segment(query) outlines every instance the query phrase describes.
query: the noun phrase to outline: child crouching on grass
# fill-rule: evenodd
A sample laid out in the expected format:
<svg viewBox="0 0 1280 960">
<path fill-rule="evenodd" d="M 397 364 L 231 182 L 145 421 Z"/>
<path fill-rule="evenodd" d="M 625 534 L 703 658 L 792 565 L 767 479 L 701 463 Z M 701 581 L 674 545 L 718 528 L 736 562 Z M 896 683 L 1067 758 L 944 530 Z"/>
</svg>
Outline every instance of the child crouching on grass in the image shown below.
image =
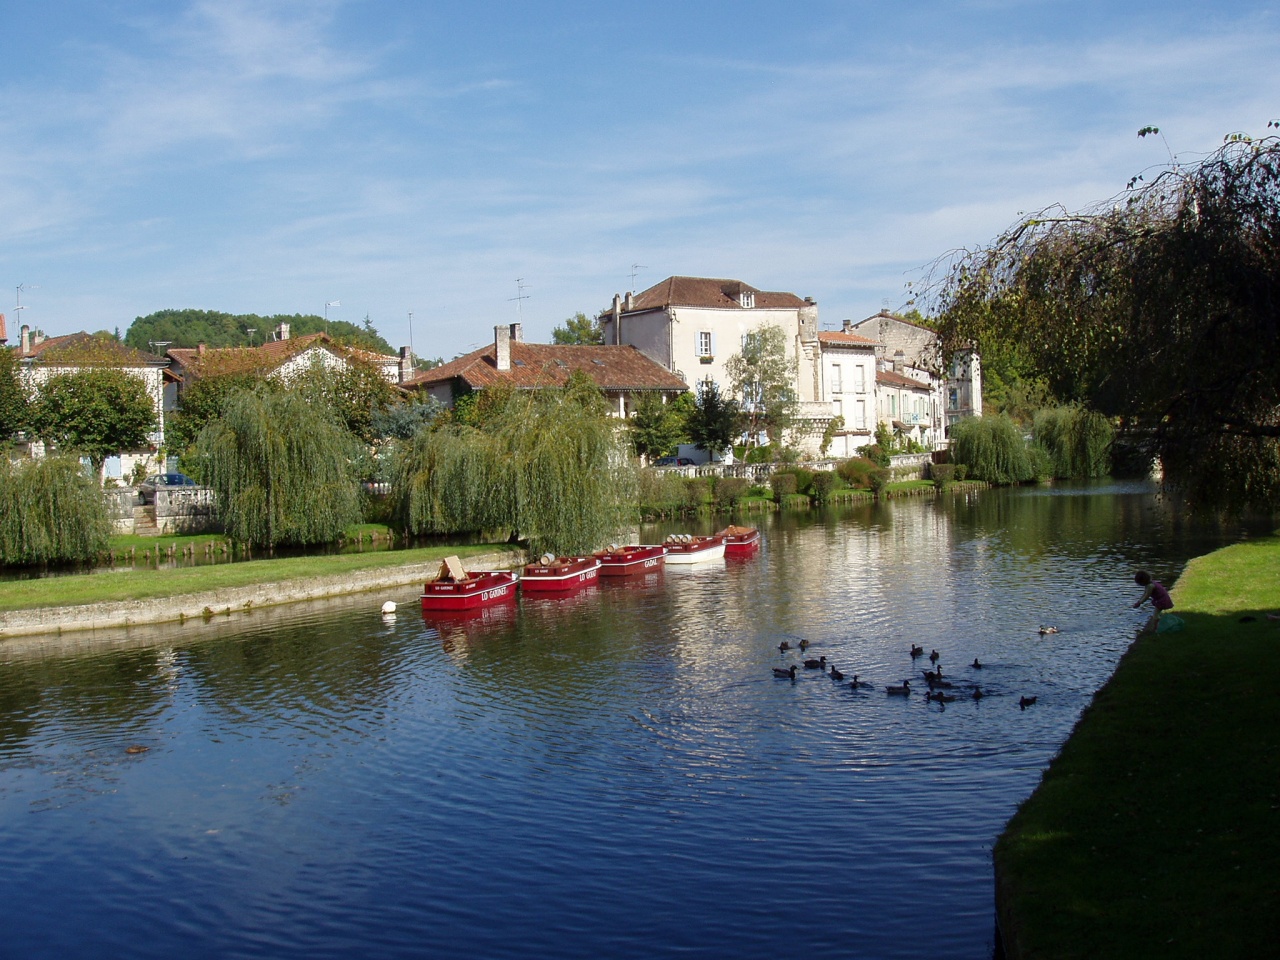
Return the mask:
<svg viewBox="0 0 1280 960">
<path fill-rule="evenodd" d="M 1135 575 L 1135 583 L 1146 588 L 1140 600 L 1132 605 L 1135 609 L 1150 600 L 1154 609 L 1154 614 L 1145 629 L 1149 631 L 1158 630 L 1161 613 L 1172 608 L 1174 604 L 1166 587 L 1158 581 L 1154 580 L 1146 570 L 1139 570 Z"/>
</svg>

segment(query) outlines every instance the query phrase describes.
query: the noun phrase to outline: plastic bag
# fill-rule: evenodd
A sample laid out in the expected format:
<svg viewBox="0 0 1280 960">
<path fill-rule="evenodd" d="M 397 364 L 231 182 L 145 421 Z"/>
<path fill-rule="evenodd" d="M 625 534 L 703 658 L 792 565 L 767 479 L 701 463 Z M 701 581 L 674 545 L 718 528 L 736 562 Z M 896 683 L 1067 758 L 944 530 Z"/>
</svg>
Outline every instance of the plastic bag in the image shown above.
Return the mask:
<svg viewBox="0 0 1280 960">
<path fill-rule="evenodd" d="M 1185 625 L 1185 621 L 1176 615 L 1169 614 L 1165 614 L 1160 617 L 1157 627 L 1157 633 L 1166 633 L 1179 631 L 1183 629 Z"/>
</svg>

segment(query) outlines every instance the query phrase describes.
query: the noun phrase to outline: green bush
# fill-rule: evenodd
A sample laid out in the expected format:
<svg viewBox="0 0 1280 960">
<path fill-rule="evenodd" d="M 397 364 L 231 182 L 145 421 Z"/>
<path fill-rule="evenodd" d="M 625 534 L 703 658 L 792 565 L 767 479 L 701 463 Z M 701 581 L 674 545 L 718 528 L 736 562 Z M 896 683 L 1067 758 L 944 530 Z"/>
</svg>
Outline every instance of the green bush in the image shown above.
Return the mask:
<svg viewBox="0 0 1280 960">
<path fill-rule="evenodd" d="M 646 515 L 665 516 L 677 513 L 684 507 L 686 494 L 685 478 L 673 471 L 658 470 L 651 467 L 646 467 L 638 471 L 637 484 L 637 504 L 641 513 Z"/>
<path fill-rule="evenodd" d="M 874 443 L 861 448 L 861 456 L 871 461 L 875 464 L 881 467 L 888 467 L 890 464 L 890 455 L 887 448 L 878 443 Z"/>
<path fill-rule="evenodd" d="M 955 470 L 955 481 L 964 481 L 968 475 L 968 464 L 958 463 L 954 464 Z"/>
<path fill-rule="evenodd" d="M 868 486 L 878 499 L 890 480 L 890 474 L 887 469 L 877 467 L 870 475 L 868 479 Z"/>
<path fill-rule="evenodd" d="M 711 501 L 712 488 L 711 479 L 706 477 L 685 478 L 685 492 L 684 505 L 690 510 L 699 510 L 706 506 Z"/>
<path fill-rule="evenodd" d="M 955 464 L 942 464 L 936 463 L 931 465 L 930 470 L 931 477 L 938 488 L 943 489 L 955 480 L 956 470 Z"/>
<path fill-rule="evenodd" d="M 776 461 L 776 448 L 771 445 L 754 447 L 747 450 L 744 459 L 747 464 L 772 463 Z"/>
<path fill-rule="evenodd" d="M 87 475 L 77 457 L 53 456 L 14 464 L 0 454 L 0 564 L 18 566 L 52 564 L 91 563 L 107 546 L 112 527 L 101 488 Z"/>
<path fill-rule="evenodd" d="M 1025 441 L 1016 424 L 1007 415 L 997 414 L 961 420 L 952 427 L 952 450 L 955 461 L 969 465 L 968 476 L 993 484 L 1013 484 L 1031 480 L 1035 475 Z"/>
<path fill-rule="evenodd" d="M 805 468 L 792 466 L 776 472 L 779 473 L 787 473 L 795 476 L 796 480 L 796 488 L 794 492 L 806 495 L 810 493 L 810 485 L 814 475 L 814 472 Z"/>
<path fill-rule="evenodd" d="M 797 478 L 793 472 L 774 473 L 769 479 L 775 501 L 781 503 L 785 496 L 797 493 Z"/>
<path fill-rule="evenodd" d="M 821 471 L 813 474 L 809 487 L 810 497 L 817 503 L 825 503 L 829 501 L 831 492 L 836 486 L 838 478 L 834 471 Z"/>
<path fill-rule="evenodd" d="M 728 477 L 723 477 L 716 480 L 713 490 L 714 501 L 720 508 L 733 510 L 747 492 L 748 482 L 744 478 Z"/>
<path fill-rule="evenodd" d="M 1033 435 L 1037 443 L 1043 446 L 1050 456 L 1053 477 L 1076 479 L 1106 476 L 1110 470 L 1114 431 L 1110 422 L 1100 414 L 1075 406 L 1062 406 L 1038 410 L 1033 421 Z"/>
<path fill-rule="evenodd" d="M 836 468 L 837 472 L 851 487 L 868 487 L 870 474 L 879 467 L 875 462 L 864 457 L 854 457 L 840 462 Z"/>
<path fill-rule="evenodd" d="M 1046 448 L 1038 443 L 1032 443 L 1027 447 L 1027 452 L 1032 478 L 1039 481 L 1050 480 L 1055 476 L 1054 467 L 1054 458 Z"/>
<path fill-rule="evenodd" d="M 771 495 L 771 491 L 769 487 L 761 485 L 751 485 L 746 493 L 746 497 L 751 498 L 766 498 Z"/>
</svg>

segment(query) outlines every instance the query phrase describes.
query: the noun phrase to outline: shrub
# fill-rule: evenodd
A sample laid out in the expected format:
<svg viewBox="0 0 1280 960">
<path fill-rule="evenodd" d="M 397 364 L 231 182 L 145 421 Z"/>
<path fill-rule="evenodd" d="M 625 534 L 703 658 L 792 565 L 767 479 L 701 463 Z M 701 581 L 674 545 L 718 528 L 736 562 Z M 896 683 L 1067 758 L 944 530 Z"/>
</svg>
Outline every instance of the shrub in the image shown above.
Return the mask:
<svg viewBox="0 0 1280 960">
<path fill-rule="evenodd" d="M 747 491 L 746 496 L 750 498 L 765 498 L 769 496 L 771 491 L 768 487 L 760 485 L 752 485 Z"/>
<path fill-rule="evenodd" d="M 810 485 L 814 475 L 814 471 L 799 467 L 791 466 L 777 472 L 795 475 L 796 481 L 796 487 L 794 492 L 807 495 L 810 491 Z"/>
<path fill-rule="evenodd" d="M 939 489 L 943 489 L 955 480 L 956 468 L 954 464 L 939 464 L 935 463 L 930 466 L 930 474 L 935 484 Z"/>
<path fill-rule="evenodd" d="M 959 463 L 954 465 L 955 471 L 955 481 L 963 481 L 967 479 L 968 473 L 968 464 Z"/>
<path fill-rule="evenodd" d="M 870 475 L 868 479 L 868 486 L 878 499 L 889 482 L 890 474 L 888 470 L 884 468 L 876 468 Z"/>
<path fill-rule="evenodd" d="M 776 455 L 777 451 L 775 447 L 771 445 L 754 447 L 747 450 L 744 458 L 745 462 L 750 464 L 765 463 L 773 463 L 777 459 Z"/>
<path fill-rule="evenodd" d="M 877 443 L 874 443 L 861 448 L 861 456 L 871 461 L 875 464 L 881 467 L 888 467 L 890 464 L 890 455 L 887 448 Z"/>
<path fill-rule="evenodd" d="M 1052 476 L 1062 478 L 1088 478 L 1106 476 L 1110 467 L 1110 453 L 1114 435 L 1114 431 L 1109 421 L 1100 414 L 1075 406 L 1062 406 L 1039 410 L 1033 420 L 1033 434 L 1037 443 L 1043 446 L 1050 456 Z"/>
<path fill-rule="evenodd" d="M 817 503 L 826 503 L 830 498 L 831 491 L 835 488 L 837 481 L 837 474 L 833 471 L 821 471 L 813 474 L 810 484 L 810 496 Z"/>
<path fill-rule="evenodd" d="M 86 475 L 77 457 L 52 456 L 15 465 L 0 455 L 0 564 L 17 566 L 64 563 L 90 563 L 108 546 L 111 524 L 101 487 Z"/>
<path fill-rule="evenodd" d="M 775 501 L 781 503 L 784 497 L 797 492 L 797 479 L 794 473 L 787 472 L 773 474 L 769 479 Z"/>
<path fill-rule="evenodd" d="M 722 508 L 731 510 L 735 508 L 747 491 L 748 483 L 744 478 L 724 477 L 719 479 L 714 483 L 713 494 L 716 504 Z"/>
<path fill-rule="evenodd" d="M 836 468 L 837 472 L 850 486 L 859 487 L 869 487 L 869 476 L 877 468 L 877 464 L 873 461 L 864 457 L 855 457 L 840 462 Z"/>
<path fill-rule="evenodd" d="M 642 514 L 663 516 L 676 513 L 684 507 L 686 494 L 685 478 L 675 472 L 645 467 L 638 472 L 637 485 L 637 504 Z"/>
<path fill-rule="evenodd" d="M 1032 443 L 1027 447 L 1027 452 L 1032 478 L 1040 481 L 1052 479 L 1055 475 L 1054 468 L 1054 458 L 1046 448 L 1038 443 Z"/>
<path fill-rule="evenodd" d="M 685 478 L 685 492 L 684 505 L 690 510 L 699 510 L 706 506 L 711 499 L 712 487 L 710 478 L 704 477 Z"/>
<path fill-rule="evenodd" d="M 1034 473 L 1025 442 L 1016 424 L 1007 415 L 999 414 L 961 420 L 952 427 L 953 455 L 955 460 L 969 465 L 969 476 L 994 484 L 1008 484 L 1024 482 L 1033 478 Z"/>
</svg>

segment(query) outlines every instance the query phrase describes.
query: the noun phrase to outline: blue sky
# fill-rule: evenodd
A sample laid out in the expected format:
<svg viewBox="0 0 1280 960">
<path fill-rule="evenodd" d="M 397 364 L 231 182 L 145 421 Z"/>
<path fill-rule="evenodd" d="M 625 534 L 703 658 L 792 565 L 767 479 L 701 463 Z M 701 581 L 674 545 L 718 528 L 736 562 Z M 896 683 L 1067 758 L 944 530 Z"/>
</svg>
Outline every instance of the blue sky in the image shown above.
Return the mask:
<svg viewBox="0 0 1280 960">
<path fill-rule="evenodd" d="M 451 357 L 490 340 L 493 324 L 523 320 L 528 339 L 543 340 L 570 314 L 603 310 L 615 292 L 644 288 L 672 274 L 728 277 L 817 299 L 824 326 L 903 305 L 930 262 L 954 249 L 984 244 L 1023 213 L 1056 203 L 1079 208 L 1115 195 L 1134 174 L 1177 157 L 1193 161 L 1235 130 L 1259 134 L 1280 112 L 1280 13 L 1268 2 L 1111 3 L 999 0 L 960 2 L 471 3 L 316 0 L 272 2 L 60 2 L 4 4 L 0 19 L 7 54 L 0 83 L 0 312 L 54 334 L 120 327 L 159 308 L 188 307 L 243 313 L 315 313 L 359 323 L 366 315 L 393 345 L 413 343 L 418 355 Z M 1159 125 L 1165 139 L 1135 136 L 1147 124 Z M 23 283 L 21 320 L 12 308 Z"/>
</svg>

